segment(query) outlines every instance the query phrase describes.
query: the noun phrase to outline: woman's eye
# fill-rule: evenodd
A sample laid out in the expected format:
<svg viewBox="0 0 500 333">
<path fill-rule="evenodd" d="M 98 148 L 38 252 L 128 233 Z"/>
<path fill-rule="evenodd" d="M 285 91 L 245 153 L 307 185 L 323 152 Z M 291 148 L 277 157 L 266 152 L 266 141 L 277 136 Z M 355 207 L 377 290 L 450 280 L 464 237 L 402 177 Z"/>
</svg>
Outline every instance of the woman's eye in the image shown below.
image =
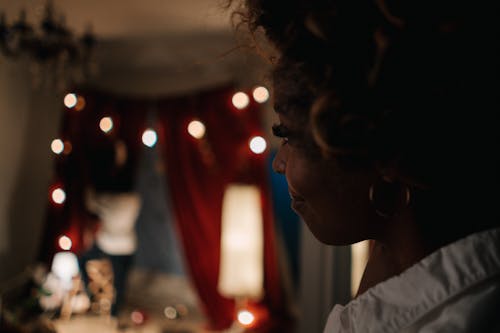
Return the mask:
<svg viewBox="0 0 500 333">
<path fill-rule="evenodd" d="M 281 145 L 285 145 L 290 143 L 290 139 L 292 136 L 292 134 L 288 128 L 287 128 L 282 124 L 276 124 L 278 125 L 273 125 L 272 129 L 273 135 L 281 139 Z"/>
<path fill-rule="evenodd" d="M 284 138 L 282 139 L 288 138 L 289 134 L 290 134 L 288 129 L 282 124 L 276 124 L 272 126 L 272 131 L 273 135 L 279 138 Z"/>
</svg>

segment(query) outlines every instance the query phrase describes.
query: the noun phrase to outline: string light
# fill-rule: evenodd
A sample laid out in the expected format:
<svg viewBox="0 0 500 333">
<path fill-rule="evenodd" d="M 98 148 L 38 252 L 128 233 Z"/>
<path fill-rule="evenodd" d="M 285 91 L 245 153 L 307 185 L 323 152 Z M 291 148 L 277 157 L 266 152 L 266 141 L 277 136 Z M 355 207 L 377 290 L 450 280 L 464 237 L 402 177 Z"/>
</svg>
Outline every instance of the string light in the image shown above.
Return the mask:
<svg viewBox="0 0 500 333">
<path fill-rule="evenodd" d="M 65 202 L 66 196 L 66 194 L 62 188 L 59 187 L 53 190 L 51 195 L 53 202 L 57 204 L 61 204 Z"/>
<path fill-rule="evenodd" d="M 62 153 L 65 155 L 69 155 L 71 153 L 72 149 L 72 145 L 70 141 L 64 141 L 64 148 Z"/>
<path fill-rule="evenodd" d="M 254 89 L 252 94 L 255 101 L 259 103 L 264 103 L 268 100 L 270 95 L 268 89 L 262 86 L 259 86 Z"/>
<path fill-rule="evenodd" d="M 105 133 L 109 133 L 113 128 L 113 121 L 111 117 L 104 117 L 100 120 L 99 125 L 100 129 Z"/>
<path fill-rule="evenodd" d="M 80 111 L 84 109 L 86 104 L 85 98 L 82 96 L 77 96 L 77 101 L 74 107 L 74 108 L 76 111 Z"/>
<path fill-rule="evenodd" d="M 143 313 L 139 311 L 135 310 L 136 311 L 132 311 L 130 317 L 133 323 L 137 325 L 140 325 L 144 323 L 145 319 L 145 317 Z"/>
<path fill-rule="evenodd" d="M 165 317 L 171 320 L 176 319 L 178 315 L 178 314 L 177 310 L 173 307 L 172 306 L 168 306 L 164 309 L 164 313 Z"/>
<path fill-rule="evenodd" d="M 261 154 L 266 150 L 267 146 L 266 140 L 263 137 L 259 136 L 254 136 L 256 137 L 252 137 L 249 142 L 249 146 L 251 151 L 256 154 Z"/>
<path fill-rule="evenodd" d="M 64 144 L 62 140 L 58 139 L 54 139 L 51 143 L 51 149 L 54 153 L 59 155 L 60 154 L 64 151 Z"/>
<path fill-rule="evenodd" d="M 237 316 L 239 323 L 245 326 L 249 326 L 250 325 L 254 322 L 255 318 L 253 314 L 247 310 L 242 310 L 240 311 L 239 311 Z"/>
<path fill-rule="evenodd" d="M 68 236 L 64 235 L 60 237 L 58 241 L 59 247 L 64 250 L 70 250 L 72 246 L 72 242 L 70 238 Z"/>
<path fill-rule="evenodd" d="M 204 135 L 206 130 L 205 126 L 202 122 L 197 120 L 194 120 L 190 122 L 187 129 L 189 134 L 193 137 L 197 139 L 201 139 Z"/>
<path fill-rule="evenodd" d="M 149 128 L 150 129 L 145 130 L 142 136 L 142 140 L 143 144 L 151 148 L 152 147 L 156 144 L 157 140 L 157 135 L 155 131 L 153 129 Z"/>
<path fill-rule="evenodd" d="M 240 110 L 246 108 L 248 105 L 250 100 L 247 94 L 243 92 L 240 91 L 240 92 L 235 93 L 232 98 L 232 102 L 235 107 Z"/>
<path fill-rule="evenodd" d="M 72 93 L 68 93 L 64 98 L 64 105 L 68 108 L 72 108 L 76 106 L 78 100 L 76 94 Z"/>
</svg>

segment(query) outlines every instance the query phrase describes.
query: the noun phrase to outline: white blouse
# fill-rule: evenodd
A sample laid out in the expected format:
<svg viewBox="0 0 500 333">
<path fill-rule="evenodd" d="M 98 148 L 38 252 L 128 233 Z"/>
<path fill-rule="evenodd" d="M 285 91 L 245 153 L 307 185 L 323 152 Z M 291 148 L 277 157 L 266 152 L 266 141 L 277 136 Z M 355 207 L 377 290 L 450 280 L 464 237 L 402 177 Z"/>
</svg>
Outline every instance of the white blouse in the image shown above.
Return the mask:
<svg viewBox="0 0 500 333">
<path fill-rule="evenodd" d="M 344 306 L 336 305 L 330 314 L 323 333 L 354 332 L 381 332 L 385 333 L 398 332 L 420 332 L 424 333 L 439 332 L 500 332 L 500 228 L 473 234 L 444 247 L 431 254 L 399 275 L 378 284 Z"/>
<path fill-rule="evenodd" d="M 135 224 L 140 210 L 141 204 L 140 196 L 136 193 L 119 193 L 115 194 L 107 193 L 97 194 L 93 193 L 87 196 L 87 207 L 98 215 L 101 221 L 101 225 L 96 234 L 96 242 L 100 249 L 109 254 L 114 255 L 129 255 L 134 253 L 137 247 L 137 239 L 135 229 Z"/>
</svg>

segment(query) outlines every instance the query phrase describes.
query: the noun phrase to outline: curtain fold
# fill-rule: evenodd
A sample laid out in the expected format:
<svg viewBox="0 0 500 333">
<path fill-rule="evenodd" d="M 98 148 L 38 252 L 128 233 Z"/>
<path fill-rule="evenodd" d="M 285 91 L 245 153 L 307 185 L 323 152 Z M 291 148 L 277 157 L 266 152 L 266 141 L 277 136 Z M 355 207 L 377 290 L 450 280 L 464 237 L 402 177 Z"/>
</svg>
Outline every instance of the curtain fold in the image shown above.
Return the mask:
<svg viewBox="0 0 500 333">
<path fill-rule="evenodd" d="M 146 125 L 146 113 L 153 107 L 157 112 L 158 146 L 162 155 L 176 221 L 189 275 L 198 293 L 209 322 L 208 328 L 216 330 L 228 328 L 235 318 L 235 305 L 233 300 L 222 297 L 217 291 L 219 269 L 222 201 L 225 188 L 229 183 L 240 182 L 257 185 L 261 189 L 264 227 L 264 299 L 251 305 L 266 314 L 264 320 L 268 331 L 272 331 L 270 322 L 285 315 L 287 306 L 283 301 L 275 244 L 274 225 L 266 163 L 267 154 L 255 155 L 249 150 L 248 141 L 252 136 L 261 134 L 260 107 L 252 102 L 245 110 L 236 110 L 230 102 L 234 91 L 231 86 L 184 97 L 151 100 L 129 99 L 98 92 L 85 92 L 86 106 L 82 111 L 65 110 L 61 135 L 62 140 L 71 142 L 72 149 L 69 154 L 56 156 L 54 181 L 62 184 L 67 194 L 67 201 L 61 206 L 49 204 L 45 232 L 39 257 L 48 263 L 57 249 L 57 236 L 67 232 L 73 240 L 73 251 L 78 254 L 84 250 L 84 233 L 92 219 L 87 213 L 83 203 L 83 193 L 90 182 L 91 156 L 96 149 L 105 148 L 120 139 L 126 144 L 129 155 L 129 163 L 125 177 L 134 177 L 142 145 L 141 137 Z M 202 121 L 206 127 L 206 135 L 199 141 L 188 134 L 187 127 L 190 121 L 195 119 Z M 106 116 L 112 117 L 115 129 L 106 135 L 99 128 L 99 120 Z"/>
<path fill-rule="evenodd" d="M 251 103 L 245 110 L 237 110 L 230 103 L 234 89 L 228 87 L 171 102 L 167 101 L 159 104 L 159 118 L 163 135 L 161 145 L 164 150 L 164 154 L 174 208 L 177 216 L 179 232 L 183 240 L 184 251 L 193 282 L 203 303 L 207 314 L 211 321 L 211 329 L 221 329 L 229 327 L 234 319 L 234 301 L 221 296 L 217 291 L 220 252 L 221 218 L 222 200 L 225 188 L 228 184 L 237 182 L 257 185 L 261 189 L 264 227 L 264 300 L 254 305 L 266 310 L 270 313 L 270 317 L 281 315 L 284 311 L 275 245 L 273 218 L 268 177 L 266 173 L 266 153 L 259 155 L 254 154 L 249 150 L 248 141 L 252 136 L 261 134 L 259 106 Z M 187 131 L 188 122 L 195 119 L 202 121 L 206 127 L 206 136 L 200 140 L 192 138 Z"/>
</svg>

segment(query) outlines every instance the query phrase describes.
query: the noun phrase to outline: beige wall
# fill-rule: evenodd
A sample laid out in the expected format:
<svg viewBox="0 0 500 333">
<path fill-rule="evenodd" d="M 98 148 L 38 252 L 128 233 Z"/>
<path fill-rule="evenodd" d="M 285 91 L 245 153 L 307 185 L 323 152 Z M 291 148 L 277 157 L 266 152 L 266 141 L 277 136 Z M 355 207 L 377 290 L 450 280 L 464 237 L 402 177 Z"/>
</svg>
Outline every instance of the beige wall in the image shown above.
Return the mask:
<svg viewBox="0 0 500 333">
<path fill-rule="evenodd" d="M 47 190 L 52 170 L 52 158 L 49 147 L 50 142 L 57 132 L 60 108 L 58 94 L 52 89 L 48 87 L 33 88 L 28 64 L 24 61 L 13 61 L 2 58 L 0 64 L 0 212 L 0 281 L 4 281 L 8 278 L 22 271 L 28 264 L 32 263 L 37 253 L 47 199 Z"/>
<path fill-rule="evenodd" d="M 43 226 L 47 199 L 47 189 L 52 177 L 54 156 L 50 151 L 50 141 L 57 136 L 62 108 L 62 94 L 48 84 L 33 89 L 28 63 L 17 63 L 1 58 L 0 69 L 0 283 L 10 276 L 23 270 L 36 256 Z M 226 55 L 220 56 L 234 47 L 233 35 L 227 34 L 193 34 L 172 38 L 161 39 L 119 40 L 101 41 L 96 52 L 96 60 L 99 69 L 91 84 L 97 87 L 111 92 L 144 97 L 160 97 L 183 94 L 232 82 L 244 89 L 263 82 L 263 70 L 257 71 L 260 59 L 244 51 L 230 52 Z M 264 134 L 270 139 L 270 121 L 268 117 L 263 119 Z"/>
</svg>

